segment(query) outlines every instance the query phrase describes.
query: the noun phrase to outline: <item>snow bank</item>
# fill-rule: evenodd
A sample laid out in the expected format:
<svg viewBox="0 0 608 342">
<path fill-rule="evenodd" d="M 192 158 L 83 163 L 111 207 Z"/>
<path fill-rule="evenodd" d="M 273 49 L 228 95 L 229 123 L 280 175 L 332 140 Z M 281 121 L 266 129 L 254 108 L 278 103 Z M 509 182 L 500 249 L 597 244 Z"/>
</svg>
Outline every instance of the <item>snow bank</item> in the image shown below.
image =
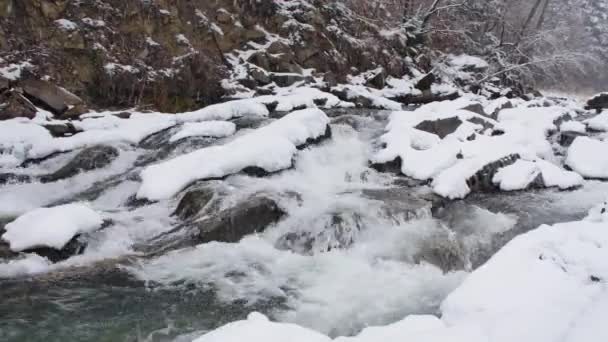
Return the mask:
<svg viewBox="0 0 608 342">
<path fill-rule="evenodd" d="M 225 145 L 208 147 L 176 158 L 163 163 L 150 166 L 142 171 L 142 184 L 138 192 L 138 198 L 146 198 L 152 200 L 157 200 L 169 198 L 192 182 L 199 179 L 218 178 L 237 173 L 248 167 L 256 167 L 261 168 L 268 172 L 274 172 L 288 168 L 292 165 L 292 160 L 297 151 L 296 147 L 304 144 L 310 139 L 318 138 L 324 134 L 330 119 L 320 109 L 307 109 L 293 112 L 274 122 L 239 138 Z"/>
<path fill-rule="evenodd" d="M 565 163 L 573 170 L 580 174 L 584 177 L 589 178 L 608 179 L 608 152 L 608 142 L 604 141 L 595 140 L 588 137 L 577 137 L 567 151 L 567 157 Z"/>
<path fill-rule="evenodd" d="M 236 126 L 234 123 L 225 121 L 204 121 L 202 122 L 197 122 L 185 123 L 181 130 L 175 134 L 170 138 L 170 142 L 174 142 L 186 138 L 196 136 L 202 136 L 218 138 L 230 136 L 236 132 Z"/>
<path fill-rule="evenodd" d="M 604 131 L 602 132 L 608 131 L 608 111 L 605 111 L 601 113 L 601 114 L 594 117 L 585 121 L 585 122 L 590 129 L 598 131 Z"/>
<path fill-rule="evenodd" d="M 463 284 L 448 296 L 441 306 L 441 319 L 434 316 L 410 316 L 396 323 L 382 327 L 371 327 L 364 330 L 357 336 L 336 338 L 335 342 L 412 341 L 421 342 L 455 341 L 460 342 L 556 342 L 604 342 L 608 337 L 608 331 L 604 319 L 608 311 L 608 290 L 604 284 L 608 276 L 608 266 L 605 261 L 608 256 L 608 215 L 598 216 L 607 203 L 591 211 L 590 217 L 582 221 L 544 226 L 513 239 L 484 265 L 472 273 Z M 245 340 L 270 342 L 297 341 L 328 342 L 329 338 L 292 324 L 272 323 L 259 314 L 252 314 L 247 320 L 229 324 L 199 338 L 196 342 L 230 341 Z"/>
<path fill-rule="evenodd" d="M 9 243 L 11 250 L 17 252 L 38 247 L 49 247 L 57 249 L 62 249 L 75 235 L 94 231 L 101 227 L 103 220 L 99 214 L 84 204 L 70 204 L 49 208 L 41 208 L 30 211 L 5 226 L 6 233 L 2 235 L 2 239 Z"/>
</svg>

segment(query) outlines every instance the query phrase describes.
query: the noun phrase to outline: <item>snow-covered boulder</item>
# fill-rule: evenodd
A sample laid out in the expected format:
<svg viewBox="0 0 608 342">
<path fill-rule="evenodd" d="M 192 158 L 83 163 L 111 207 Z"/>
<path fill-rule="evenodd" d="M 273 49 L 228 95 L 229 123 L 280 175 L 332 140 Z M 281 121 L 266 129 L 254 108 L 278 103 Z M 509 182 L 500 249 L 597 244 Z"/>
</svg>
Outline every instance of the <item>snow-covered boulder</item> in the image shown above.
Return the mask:
<svg viewBox="0 0 608 342">
<path fill-rule="evenodd" d="M 84 204 L 79 203 L 75 203 L 48 208 L 41 208 L 30 211 L 5 226 L 5 232 L 1 238 L 9 244 L 10 248 L 13 252 L 32 251 L 39 249 L 52 249 L 60 252 L 63 249 L 78 235 L 92 232 L 101 228 L 104 222 L 100 214 Z"/>
<path fill-rule="evenodd" d="M 599 179 L 608 179 L 608 142 L 596 140 L 588 137 L 577 137 L 567 151 L 567 157 L 565 162 L 570 168 L 586 178 Z"/>
<path fill-rule="evenodd" d="M 142 184 L 137 194 L 138 198 L 145 198 L 151 200 L 158 200 L 170 198 L 191 183 L 200 179 L 220 178 L 243 171 L 259 174 L 277 172 L 291 167 L 298 148 L 317 141 L 331 134 L 329 128 L 329 119 L 324 112 L 318 109 L 308 109 L 290 113 L 284 117 L 270 124 L 238 138 L 224 145 L 205 148 L 162 163 L 150 166 L 142 171 Z"/>
<path fill-rule="evenodd" d="M 588 128 L 595 131 L 599 131 L 604 132 L 608 131 L 608 110 L 592 118 L 585 121 L 585 124 L 586 122 Z"/>
<path fill-rule="evenodd" d="M 493 182 L 503 191 L 523 190 L 533 187 L 557 187 L 561 189 L 568 189 L 582 185 L 583 179 L 580 175 L 574 172 L 564 170 L 557 166 L 541 159 L 531 161 L 519 160 L 509 166 L 503 168 L 498 171 L 493 178 Z"/>
</svg>

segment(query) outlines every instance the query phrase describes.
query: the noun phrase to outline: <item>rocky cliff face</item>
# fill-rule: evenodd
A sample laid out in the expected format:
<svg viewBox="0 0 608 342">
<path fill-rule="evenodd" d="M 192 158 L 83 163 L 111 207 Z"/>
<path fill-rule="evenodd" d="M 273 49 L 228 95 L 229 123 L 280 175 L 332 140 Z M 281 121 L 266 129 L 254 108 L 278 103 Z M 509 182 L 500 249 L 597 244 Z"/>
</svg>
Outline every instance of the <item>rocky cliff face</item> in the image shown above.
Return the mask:
<svg viewBox="0 0 608 342">
<path fill-rule="evenodd" d="M 0 0 L 0 75 L 4 75 L 5 88 L 20 87 L 20 81 L 26 79 L 43 79 L 66 88 L 94 107 L 123 107 L 134 106 L 165 111 L 181 111 L 220 101 L 222 97 L 246 93 L 272 83 L 282 85 L 324 77 L 330 84 L 345 78 L 347 74 L 370 70 L 382 66 L 387 74 L 401 76 L 407 73 L 416 37 L 400 29 L 383 28 L 359 18 L 339 1 L 307 0 L 188 0 Z"/>
</svg>

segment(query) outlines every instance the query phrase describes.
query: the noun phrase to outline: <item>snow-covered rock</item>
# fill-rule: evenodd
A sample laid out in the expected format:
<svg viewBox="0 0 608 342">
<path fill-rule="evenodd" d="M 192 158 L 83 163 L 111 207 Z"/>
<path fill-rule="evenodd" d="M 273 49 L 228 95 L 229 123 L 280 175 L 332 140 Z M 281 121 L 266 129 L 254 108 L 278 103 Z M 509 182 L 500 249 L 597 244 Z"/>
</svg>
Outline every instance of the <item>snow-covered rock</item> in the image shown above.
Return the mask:
<svg viewBox="0 0 608 342">
<path fill-rule="evenodd" d="M 38 125 L 30 124 L 26 121 L 9 120 L 0 122 L 0 168 L 7 167 L 14 167 L 19 165 L 30 156 L 30 151 L 36 146 L 43 146 L 48 144 L 52 141 L 52 137 L 48 130 Z"/>
<path fill-rule="evenodd" d="M 50 247 L 58 250 L 63 248 L 72 238 L 79 234 L 91 232 L 100 228 L 104 222 L 100 215 L 85 204 L 76 203 L 47 208 L 41 208 L 30 211 L 5 226 L 6 233 L 2 234 L 2 239 L 10 244 L 11 250 L 15 252 L 42 247 Z"/>
<path fill-rule="evenodd" d="M 499 186 L 501 190 L 505 191 L 522 190 L 526 189 L 533 185 L 541 187 L 558 187 L 561 189 L 567 189 L 582 185 L 583 179 L 580 175 L 574 172 L 564 170 L 557 166 L 541 159 L 531 161 L 523 160 L 518 160 L 513 164 L 499 170 L 493 178 L 493 182 Z"/>
<path fill-rule="evenodd" d="M 585 133 L 586 131 L 586 126 L 582 122 L 576 121 L 569 121 L 562 123 L 559 128 L 560 132 L 570 132 Z M 608 120 L 607 123 L 608 125 Z"/>
<path fill-rule="evenodd" d="M 608 142 L 596 140 L 588 137 L 577 137 L 567 151 L 567 157 L 565 163 L 572 169 L 586 178 L 608 179 L 608 152 Z"/>
<path fill-rule="evenodd" d="M 157 200 L 169 198 L 194 181 L 200 179 L 219 178 L 240 172 L 247 168 L 256 168 L 261 169 L 268 173 L 279 171 L 290 167 L 298 147 L 304 145 L 309 141 L 317 139 L 325 135 L 328 129 L 329 119 L 322 110 L 312 108 L 293 112 L 270 124 L 238 138 L 225 145 L 214 146 L 196 151 L 159 164 L 150 166 L 142 171 L 142 184 L 137 194 L 138 198 L 146 198 L 152 200 Z"/>
<path fill-rule="evenodd" d="M 585 121 L 585 122 L 589 128 L 593 130 L 605 132 L 608 131 L 608 110 L 601 113 L 601 114 L 594 117 Z"/>
<path fill-rule="evenodd" d="M 221 120 L 227 120 L 238 117 L 247 116 L 268 116 L 269 112 L 266 106 L 258 100 L 250 99 L 244 99 L 242 100 L 237 100 L 211 105 L 199 110 L 175 115 L 175 118 L 180 122 L 202 121 Z"/>
<path fill-rule="evenodd" d="M 217 138 L 225 137 L 233 135 L 236 131 L 236 126 L 234 123 L 225 121 L 204 121 L 202 122 L 197 122 L 185 123 L 181 130 L 172 136 L 169 141 L 174 142 L 186 138 L 196 136 L 214 137 Z"/>
</svg>

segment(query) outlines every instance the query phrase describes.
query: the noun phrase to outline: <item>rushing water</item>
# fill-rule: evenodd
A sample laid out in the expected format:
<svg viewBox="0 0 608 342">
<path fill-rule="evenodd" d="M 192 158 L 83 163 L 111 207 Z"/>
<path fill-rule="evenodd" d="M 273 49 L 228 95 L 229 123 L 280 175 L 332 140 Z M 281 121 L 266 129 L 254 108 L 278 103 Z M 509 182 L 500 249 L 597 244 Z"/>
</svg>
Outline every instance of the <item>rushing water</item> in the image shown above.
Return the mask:
<svg viewBox="0 0 608 342">
<path fill-rule="evenodd" d="M 414 207 L 411 215 L 398 215 L 385 207 L 401 209 L 410 202 L 395 199 L 394 191 L 429 198 L 425 186 L 409 188 L 392 175 L 378 173 L 368 167 L 369 156 L 385 123 L 385 112 L 372 115 L 342 116 L 335 120 L 332 140 L 300 152 L 294 169 L 266 178 L 253 178 L 239 175 L 208 183 L 224 192 L 223 207 L 230 206 L 260 192 L 273 196 L 289 216 L 261 234 L 247 237 L 238 243 L 209 243 L 152 257 L 136 254 L 133 247 L 180 224 L 171 214 L 178 199 L 135 206 L 131 200 L 139 185 L 137 174 L 143 164 L 206 146 L 210 141 L 200 141 L 162 152 L 160 147 L 146 149 L 121 146 L 121 156 L 109 167 L 50 184 L 16 184 L 0 187 L 1 216 L 13 216 L 30 208 L 78 199 L 87 200 L 113 222 L 112 226 L 89 237 L 89 247 L 84 254 L 50 267 L 34 255 L 20 261 L 0 265 L 0 334 L 1 341 L 186 341 L 220 325 L 244 317 L 252 310 L 260 311 L 278 320 L 298 323 L 334 336 L 354 334 L 366 326 L 387 324 L 410 314 L 435 314 L 441 301 L 466 277 L 467 271 L 484 261 L 511 237 L 544 223 L 550 223 L 580 218 L 588 208 L 604 198 L 607 186 L 602 183 L 590 183 L 583 189 L 562 193 L 551 190 L 539 192 L 473 196 L 465 201 L 449 204 L 438 213 L 442 220 L 433 219 L 430 207 Z M 463 264 L 454 271 L 442 269 L 418 257 L 430 251 L 456 259 Z M 281 245 L 280 240 L 289 233 L 308 233 L 319 237 L 304 249 Z M 73 155 L 66 154 L 30 168 L 28 173 L 39 173 L 57 168 Z M 337 214 L 346 230 L 339 238 L 326 232 Z M 329 248 L 346 236 L 349 243 L 345 248 Z"/>
</svg>

